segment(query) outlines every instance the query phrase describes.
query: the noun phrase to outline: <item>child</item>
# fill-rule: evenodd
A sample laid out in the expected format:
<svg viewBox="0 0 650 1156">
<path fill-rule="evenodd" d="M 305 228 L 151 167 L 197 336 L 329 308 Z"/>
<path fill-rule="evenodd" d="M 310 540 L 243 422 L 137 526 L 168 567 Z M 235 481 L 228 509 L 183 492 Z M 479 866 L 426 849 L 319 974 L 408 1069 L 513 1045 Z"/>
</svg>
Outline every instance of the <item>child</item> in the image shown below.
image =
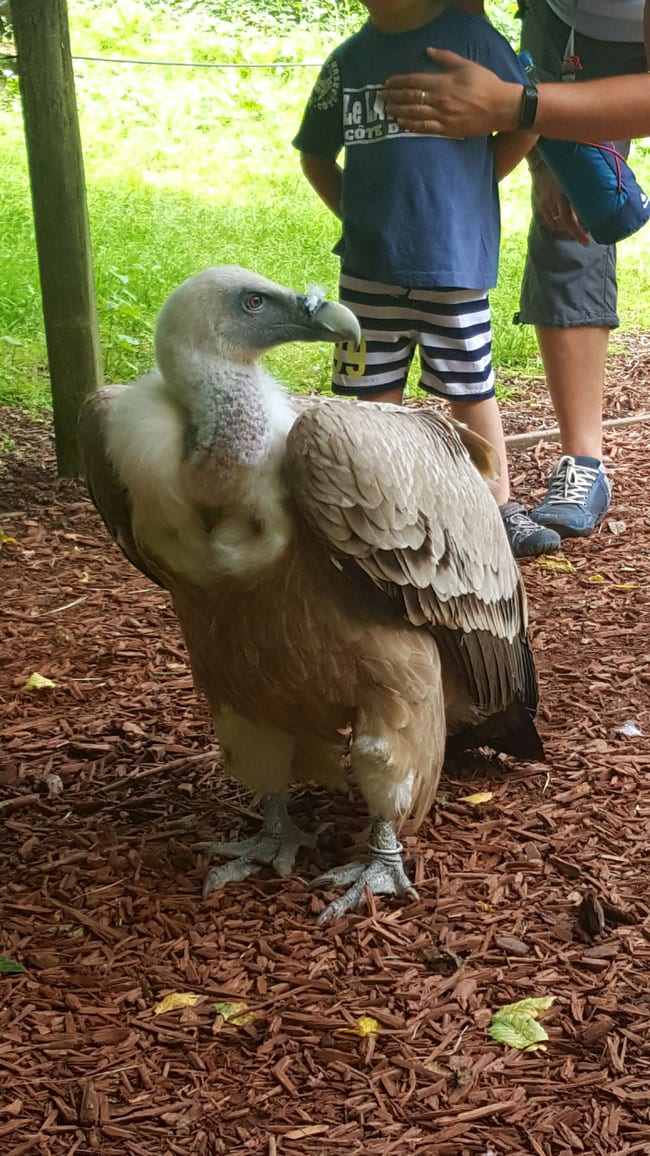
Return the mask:
<svg viewBox="0 0 650 1156">
<path fill-rule="evenodd" d="M 505 443 L 494 387 L 488 290 L 496 283 L 500 230 L 497 180 L 511 170 L 535 143 L 535 135 L 520 132 L 457 141 L 404 132 L 385 112 L 381 92 L 388 75 L 432 68 L 424 51 L 428 45 L 451 49 L 490 68 L 502 79 L 524 83 L 525 76 L 512 49 L 487 21 L 436 0 L 363 0 L 371 19 L 329 56 L 313 88 L 294 145 L 300 150 L 303 172 L 323 201 L 342 221 L 342 237 L 335 250 L 341 258 L 340 300 L 356 313 L 362 328 L 362 341 L 356 349 L 349 343 L 336 348 L 332 385 L 334 392 L 400 404 L 416 344 L 420 350 L 422 388 L 449 400 L 452 416 L 489 441 L 498 452 L 502 471 L 495 492 L 514 556 L 523 557 L 553 552 L 561 545 L 558 534 L 530 520 L 520 504 L 510 500 Z M 336 162 L 340 149 L 345 148 L 345 169 Z"/>
</svg>

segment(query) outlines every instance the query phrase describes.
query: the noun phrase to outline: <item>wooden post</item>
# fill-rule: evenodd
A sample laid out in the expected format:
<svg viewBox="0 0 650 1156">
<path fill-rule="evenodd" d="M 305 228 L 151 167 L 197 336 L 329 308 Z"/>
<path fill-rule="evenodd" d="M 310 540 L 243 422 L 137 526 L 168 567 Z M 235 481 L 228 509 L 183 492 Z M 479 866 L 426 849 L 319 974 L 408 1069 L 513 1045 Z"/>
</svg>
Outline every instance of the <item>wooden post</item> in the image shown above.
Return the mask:
<svg viewBox="0 0 650 1156">
<path fill-rule="evenodd" d="M 82 155 L 70 47 L 66 0 L 13 0 L 12 13 L 26 139 L 53 404 L 57 462 L 60 475 L 74 476 L 78 473 L 77 420 L 83 398 L 102 382 L 102 367 Z"/>
</svg>

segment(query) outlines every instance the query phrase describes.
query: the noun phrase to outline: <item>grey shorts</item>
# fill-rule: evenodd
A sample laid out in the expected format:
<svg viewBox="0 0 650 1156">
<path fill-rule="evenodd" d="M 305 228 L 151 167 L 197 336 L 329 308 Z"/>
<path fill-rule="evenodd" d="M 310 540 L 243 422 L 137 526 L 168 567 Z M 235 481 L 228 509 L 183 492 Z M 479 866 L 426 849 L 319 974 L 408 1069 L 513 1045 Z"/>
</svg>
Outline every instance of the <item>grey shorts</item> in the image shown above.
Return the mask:
<svg viewBox="0 0 650 1156">
<path fill-rule="evenodd" d="M 617 309 L 616 248 L 592 243 L 586 248 L 568 237 L 549 230 L 537 213 L 533 202 L 527 254 L 521 289 L 519 314 L 515 318 L 519 323 L 553 327 L 593 326 L 613 328 L 619 325 Z M 570 30 L 542 0 L 527 0 L 523 10 L 522 47 L 531 53 L 540 77 L 547 80 L 558 80 Z M 643 44 L 595 40 L 576 32 L 573 51 L 583 66 L 572 83 L 595 78 L 647 71 Z M 616 142 L 620 151 L 627 154 L 630 142 Z"/>
</svg>

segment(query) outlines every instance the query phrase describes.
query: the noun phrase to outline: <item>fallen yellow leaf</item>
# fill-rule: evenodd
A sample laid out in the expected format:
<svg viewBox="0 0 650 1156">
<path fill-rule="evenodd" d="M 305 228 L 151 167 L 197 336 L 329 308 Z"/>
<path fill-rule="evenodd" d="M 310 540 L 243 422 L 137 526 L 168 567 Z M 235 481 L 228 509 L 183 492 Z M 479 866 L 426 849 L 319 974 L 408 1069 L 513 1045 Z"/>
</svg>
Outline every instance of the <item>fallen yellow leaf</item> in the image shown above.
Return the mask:
<svg viewBox="0 0 650 1156">
<path fill-rule="evenodd" d="M 461 797 L 459 801 L 468 803 L 473 805 L 477 805 L 488 802 L 494 797 L 492 791 L 485 791 L 462 797 Z"/>
<path fill-rule="evenodd" d="M 377 1034 L 382 1030 L 379 1022 L 374 1018 L 367 1016 L 362 1016 L 357 1019 L 357 1026 L 353 1028 L 341 1028 L 336 1030 L 335 1034 L 353 1034 L 363 1038 L 364 1037 Z"/>
<path fill-rule="evenodd" d="M 596 573 L 587 577 L 587 581 L 591 583 L 603 583 L 606 579 L 601 575 Z"/>
<path fill-rule="evenodd" d="M 194 993 L 173 992 L 168 994 L 160 1001 L 154 1005 L 153 1010 L 154 1014 L 159 1015 L 177 1009 L 191 1007 L 195 1005 L 199 1000 L 200 996 Z"/>
<path fill-rule="evenodd" d="M 56 683 L 48 678 L 39 674 L 38 672 L 33 672 L 25 683 L 22 689 L 27 691 L 51 688 L 55 687 Z"/>
<path fill-rule="evenodd" d="M 575 568 L 570 561 L 563 559 L 557 559 L 543 555 L 537 558 L 537 563 L 540 568 L 546 569 L 551 571 L 566 572 L 574 572 Z"/>
<path fill-rule="evenodd" d="M 637 589 L 637 583 L 622 583 L 620 584 L 613 584 L 613 588 L 618 590 L 627 591 Z"/>
</svg>

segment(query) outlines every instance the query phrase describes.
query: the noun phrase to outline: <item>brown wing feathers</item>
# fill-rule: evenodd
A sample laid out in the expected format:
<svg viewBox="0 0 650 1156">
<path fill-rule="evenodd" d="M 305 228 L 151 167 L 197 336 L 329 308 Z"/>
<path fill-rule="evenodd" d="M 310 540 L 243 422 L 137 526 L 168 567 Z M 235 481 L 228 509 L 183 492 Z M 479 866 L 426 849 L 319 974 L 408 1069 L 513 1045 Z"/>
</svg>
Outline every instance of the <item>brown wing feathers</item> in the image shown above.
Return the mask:
<svg viewBox="0 0 650 1156">
<path fill-rule="evenodd" d="M 525 597 L 519 573 L 510 552 L 495 502 L 479 473 L 489 477 L 494 467 L 492 451 L 481 441 L 435 412 L 367 404 L 317 402 L 304 405 L 287 441 L 286 472 L 297 514 L 325 545 L 333 560 L 355 583 L 370 583 L 374 594 L 368 605 L 384 603 L 418 627 L 430 627 L 444 661 L 447 726 L 459 746 L 491 745 L 525 757 L 541 758 L 541 746 L 532 721 L 538 700 L 535 673 L 526 633 Z M 110 531 L 132 564 L 160 585 L 156 564 L 144 555 L 134 540 L 128 494 L 117 478 L 105 448 L 106 415 L 115 395 L 124 387 L 106 387 L 90 398 L 82 413 L 80 434 L 87 480 L 94 501 Z"/>
<path fill-rule="evenodd" d="M 429 625 L 443 657 L 448 728 L 461 746 L 489 745 L 528 758 L 542 758 L 541 744 L 533 723 L 537 700 L 536 676 L 526 632 L 526 603 L 520 575 L 509 548 L 496 504 L 479 473 L 490 477 L 495 463 L 489 446 L 434 411 L 404 410 L 394 407 L 332 403 L 303 413 L 290 433 L 287 448 L 287 470 L 293 496 L 312 530 L 325 542 L 333 557 L 346 557 L 345 570 L 362 581 L 365 574 L 415 626 Z"/>
<path fill-rule="evenodd" d="M 83 473 L 93 502 L 109 532 L 130 562 L 156 585 L 162 585 L 153 566 L 137 547 L 133 536 L 130 505 L 127 490 L 121 483 L 106 450 L 106 422 L 109 409 L 113 401 L 127 386 L 121 385 L 107 385 L 89 396 L 81 410 L 79 425 L 79 443 L 81 451 Z"/>
</svg>

